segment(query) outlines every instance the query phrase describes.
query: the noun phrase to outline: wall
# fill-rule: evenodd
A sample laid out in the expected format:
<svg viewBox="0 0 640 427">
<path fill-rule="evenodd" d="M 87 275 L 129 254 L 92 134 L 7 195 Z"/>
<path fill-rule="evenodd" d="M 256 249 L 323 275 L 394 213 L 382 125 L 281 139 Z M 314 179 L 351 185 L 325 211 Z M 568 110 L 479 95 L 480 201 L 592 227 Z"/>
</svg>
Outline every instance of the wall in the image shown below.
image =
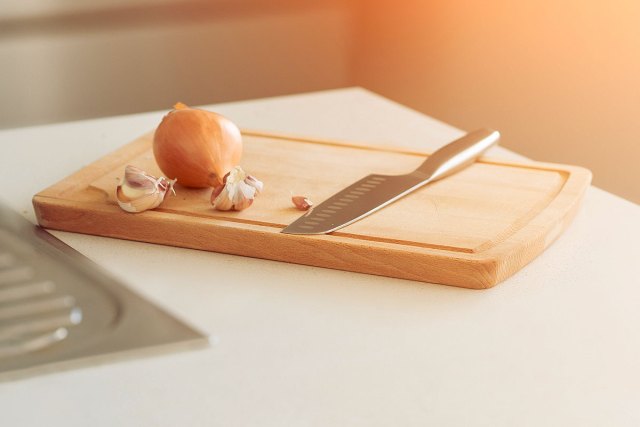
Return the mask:
<svg viewBox="0 0 640 427">
<path fill-rule="evenodd" d="M 332 88 L 358 84 L 466 130 L 488 125 L 503 131 L 503 145 L 536 159 L 585 165 L 594 171 L 594 184 L 640 203 L 640 119 L 640 2 L 629 0 L 596 1 L 504 0 L 475 1 L 391 0 L 107 0 L 79 3 L 74 0 L 6 0 L 0 14 L 0 128 L 78 119 L 169 108 L 177 99 L 194 105 Z"/>
<path fill-rule="evenodd" d="M 0 12 L 0 94 L 0 128 L 112 115 L 170 108 L 178 100 L 194 105 L 340 87 L 350 85 L 350 61 L 353 25 L 350 7 L 343 1 L 280 0 L 276 1 L 246 0 L 225 1 L 135 0 L 101 0 L 88 5 L 67 0 L 55 3 L 39 0 L 8 0 L 10 7 Z"/>
<path fill-rule="evenodd" d="M 503 131 L 503 145 L 539 160 L 579 164 L 592 169 L 596 185 L 640 203 L 640 3 L 634 0 L 590 1 L 509 0 L 469 1 L 370 0 L 361 2 L 358 53 L 355 66 L 355 79 L 359 84 L 435 117 L 467 130 L 482 126 L 491 126 Z"/>
</svg>

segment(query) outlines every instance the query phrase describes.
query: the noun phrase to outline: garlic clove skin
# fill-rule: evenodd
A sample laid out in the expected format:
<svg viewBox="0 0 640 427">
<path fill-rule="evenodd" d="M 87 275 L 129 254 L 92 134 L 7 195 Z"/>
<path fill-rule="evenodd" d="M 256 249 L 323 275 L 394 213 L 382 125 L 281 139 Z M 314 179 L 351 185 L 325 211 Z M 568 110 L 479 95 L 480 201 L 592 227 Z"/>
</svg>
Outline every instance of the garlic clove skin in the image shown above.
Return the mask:
<svg viewBox="0 0 640 427">
<path fill-rule="evenodd" d="M 313 206 L 313 202 L 311 200 L 304 196 L 292 196 L 292 202 L 298 210 L 304 211 L 308 210 Z"/>
<path fill-rule="evenodd" d="M 156 192 L 144 195 L 141 197 L 133 198 L 129 198 L 122 193 L 124 193 L 123 189 L 127 186 L 118 186 L 116 193 L 116 197 L 120 208 L 129 213 L 137 213 L 158 207 L 164 199 L 164 195 L 160 192 Z"/>
<path fill-rule="evenodd" d="M 251 206 L 255 197 L 263 190 L 263 183 L 252 176 L 247 174 L 237 165 L 224 177 L 223 184 L 214 188 L 211 197 L 211 203 L 216 210 L 226 211 L 231 210 L 241 211 Z"/>
<path fill-rule="evenodd" d="M 153 189 L 150 191 L 143 190 L 136 188 L 134 188 L 128 185 L 121 185 L 118 187 L 120 190 L 120 194 L 118 195 L 124 199 L 136 199 L 141 198 L 149 194 L 151 194 L 155 191 Z"/>
<path fill-rule="evenodd" d="M 125 175 L 123 183 L 116 188 L 116 199 L 120 208 L 127 212 L 133 213 L 137 213 L 158 207 L 164 200 L 168 191 L 175 193 L 173 186 L 177 180 L 170 180 L 164 177 L 158 178 L 145 172 L 139 168 L 129 165 L 125 169 Z"/>
<path fill-rule="evenodd" d="M 153 192 L 155 189 L 157 178 L 147 173 L 141 169 L 131 165 L 127 165 L 125 168 L 125 172 L 124 181 L 127 185 L 129 187 L 134 190 L 138 190 L 142 192 L 149 193 Z"/>
<path fill-rule="evenodd" d="M 214 209 L 224 211 L 233 210 L 233 203 L 229 195 L 229 193 L 225 184 L 219 186 L 214 189 L 211 198 L 211 202 L 214 208 Z"/>
<path fill-rule="evenodd" d="M 256 190 L 256 195 L 261 193 L 263 189 L 263 183 L 251 175 L 247 175 L 246 181 L 248 185 L 249 185 L 253 186 Z"/>
</svg>

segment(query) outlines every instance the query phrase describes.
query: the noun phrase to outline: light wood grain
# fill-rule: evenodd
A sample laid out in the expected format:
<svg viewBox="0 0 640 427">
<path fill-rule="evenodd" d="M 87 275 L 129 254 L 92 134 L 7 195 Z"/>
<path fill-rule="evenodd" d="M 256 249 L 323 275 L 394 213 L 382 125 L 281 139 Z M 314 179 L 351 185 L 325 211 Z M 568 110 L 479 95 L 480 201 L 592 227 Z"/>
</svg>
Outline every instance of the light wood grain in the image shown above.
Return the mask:
<svg viewBox="0 0 640 427">
<path fill-rule="evenodd" d="M 404 174 L 418 166 L 425 159 L 426 153 L 366 146 L 350 143 L 306 139 L 244 131 L 245 152 L 242 163 L 244 169 L 265 182 L 265 190 L 248 210 L 240 212 L 221 212 L 213 210 L 209 203 L 210 190 L 195 190 L 176 186 L 177 196 L 167 198 L 159 209 L 131 215 L 120 210 L 114 200 L 114 190 L 127 164 L 133 164 L 153 174 L 161 175 L 151 152 L 151 135 L 147 134 L 34 196 L 34 205 L 39 223 L 48 228 L 220 252 L 479 289 L 493 286 L 516 272 L 543 251 L 569 224 L 591 179 L 590 171 L 574 166 L 540 163 L 518 164 L 483 159 L 458 174 L 420 189 L 377 213 L 329 235 L 303 236 L 281 234 L 280 230 L 302 214 L 290 202 L 291 194 L 300 194 L 320 202 L 351 183 L 371 173 Z"/>
</svg>

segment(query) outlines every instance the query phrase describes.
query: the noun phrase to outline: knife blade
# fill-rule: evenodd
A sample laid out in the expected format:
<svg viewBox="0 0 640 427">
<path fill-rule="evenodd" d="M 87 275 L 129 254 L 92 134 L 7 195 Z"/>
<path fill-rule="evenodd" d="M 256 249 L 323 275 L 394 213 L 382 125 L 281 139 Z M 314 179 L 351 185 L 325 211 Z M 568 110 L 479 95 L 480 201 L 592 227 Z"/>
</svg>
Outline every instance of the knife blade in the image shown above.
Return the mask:
<svg viewBox="0 0 640 427">
<path fill-rule="evenodd" d="M 497 143 L 500 137 L 499 132 L 489 129 L 480 129 L 469 133 L 439 149 L 428 157 L 415 171 L 404 175 L 387 175 L 373 174 L 365 177 L 345 188 L 303 215 L 280 232 L 287 234 L 326 234 L 337 230 L 355 222 L 375 212 L 406 195 L 430 183 L 454 174 L 475 162 L 484 152 Z"/>
</svg>

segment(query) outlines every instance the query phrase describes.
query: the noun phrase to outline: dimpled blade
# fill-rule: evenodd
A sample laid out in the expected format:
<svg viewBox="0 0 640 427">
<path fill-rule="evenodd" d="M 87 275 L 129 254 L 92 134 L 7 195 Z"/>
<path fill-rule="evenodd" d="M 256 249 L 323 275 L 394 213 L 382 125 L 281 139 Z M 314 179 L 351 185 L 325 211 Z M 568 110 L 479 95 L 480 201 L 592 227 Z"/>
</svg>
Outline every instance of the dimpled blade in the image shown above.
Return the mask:
<svg viewBox="0 0 640 427">
<path fill-rule="evenodd" d="M 424 180 L 411 175 L 390 176 L 386 175 L 369 175 L 342 190 L 311 210 L 281 231 L 286 234 L 326 234 L 346 226 L 378 210 L 408 193 L 425 183 Z"/>
</svg>

